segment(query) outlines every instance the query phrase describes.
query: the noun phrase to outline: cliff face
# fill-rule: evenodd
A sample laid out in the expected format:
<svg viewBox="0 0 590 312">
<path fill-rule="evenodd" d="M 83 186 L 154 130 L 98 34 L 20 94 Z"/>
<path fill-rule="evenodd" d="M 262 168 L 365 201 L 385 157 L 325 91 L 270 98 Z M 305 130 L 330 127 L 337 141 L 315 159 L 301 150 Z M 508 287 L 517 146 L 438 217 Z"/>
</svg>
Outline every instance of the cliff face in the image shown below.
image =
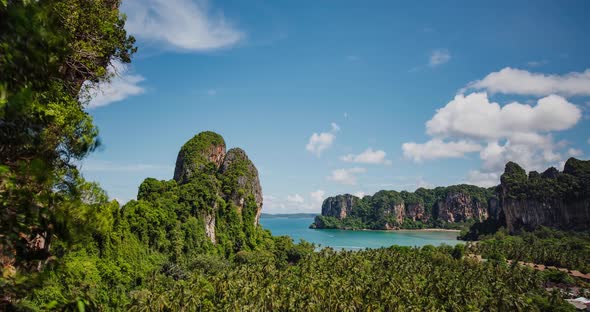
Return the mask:
<svg viewBox="0 0 590 312">
<path fill-rule="evenodd" d="M 441 222 L 446 223 L 463 222 L 473 220 L 480 221 L 488 218 L 490 208 L 493 213 L 497 213 L 497 202 L 492 200 L 494 190 L 465 185 L 449 186 L 429 190 L 422 188 L 413 193 L 408 192 L 380 191 L 371 196 L 366 196 L 361 199 L 348 194 L 327 198 L 323 203 L 321 216 L 317 217 L 312 227 L 321 228 L 357 228 L 380 229 L 417 228 L 428 226 L 441 226 Z"/>
<path fill-rule="evenodd" d="M 405 213 L 407 218 L 411 219 L 413 221 L 422 221 L 424 222 L 428 220 L 429 216 L 426 214 L 424 204 L 422 203 L 415 203 L 411 204 L 407 204 L 405 208 Z"/>
<path fill-rule="evenodd" d="M 147 178 L 139 189 L 138 200 L 153 202 L 163 197 L 169 200 L 176 200 L 175 204 L 190 210 L 190 215 L 198 219 L 203 225 L 203 232 L 211 243 L 216 244 L 220 242 L 219 230 L 230 228 L 242 230 L 247 237 L 253 230 L 243 225 L 247 222 L 257 228 L 263 204 L 263 198 L 257 169 L 242 149 L 234 148 L 226 152 L 226 146 L 224 140 L 220 135 L 213 132 L 203 132 L 198 134 L 185 143 L 179 151 L 172 181 L 159 181 Z M 240 248 L 243 242 L 238 242 L 234 248 Z M 183 211 L 183 219 L 187 213 Z M 228 246 L 234 242 L 226 242 Z"/>
<path fill-rule="evenodd" d="M 467 194 L 463 193 L 450 193 L 443 199 L 436 202 L 434 209 L 434 218 L 449 222 L 459 222 L 474 219 L 480 222 L 488 218 L 488 205 L 483 203 Z"/>
<path fill-rule="evenodd" d="M 334 217 L 341 220 L 347 217 L 351 212 L 353 208 L 359 199 L 359 198 L 350 194 L 346 194 L 340 195 L 334 197 L 330 197 L 324 200 L 322 207 L 322 216 L 327 216 Z"/>
<path fill-rule="evenodd" d="M 405 210 L 405 205 L 402 201 L 401 203 L 393 203 L 385 207 L 384 208 L 384 216 L 389 219 L 393 219 L 395 220 L 395 224 L 402 224 L 405 214 L 406 208 Z M 391 229 L 396 227 L 388 222 L 384 225 L 386 229 Z"/>
<path fill-rule="evenodd" d="M 514 163 L 508 163 L 497 190 L 508 231 L 513 232 L 521 228 L 533 229 L 539 226 L 545 226 L 567 230 L 585 230 L 590 229 L 590 161 L 583 161 L 571 158 L 565 163 L 564 172 L 559 172 L 556 168 L 551 168 L 541 174 L 532 171 L 527 177 L 525 170 Z"/>
<path fill-rule="evenodd" d="M 522 228 L 531 229 L 541 226 L 546 226 L 566 230 L 590 230 L 590 162 L 571 158 L 565 164 L 563 173 L 552 167 L 541 173 L 533 171 L 528 174 L 517 164 L 508 162 L 499 187 L 486 189 L 470 185 L 459 185 L 430 189 L 420 188 L 414 192 L 380 191 L 371 196 L 366 196 L 360 199 L 348 194 L 327 198 L 322 205 L 322 215 L 317 217 L 312 227 L 385 229 L 412 228 L 427 226 L 447 226 L 443 223 L 453 223 L 474 220 L 484 224 L 476 224 L 471 236 L 476 237 L 484 231 L 488 233 L 502 226 L 506 226 L 510 233 Z"/>
<path fill-rule="evenodd" d="M 254 201 L 256 208 L 254 222 L 254 226 L 258 225 L 263 203 L 262 190 L 260 183 L 257 169 L 242 149 L 234 148 L 228 151 L 221 165 L 220 171 L 222 180 L 225 200 L 233 202 L 238 208 L 241 215 L 245 207 L 246 202 L 249 198 Z"/>
</svg>

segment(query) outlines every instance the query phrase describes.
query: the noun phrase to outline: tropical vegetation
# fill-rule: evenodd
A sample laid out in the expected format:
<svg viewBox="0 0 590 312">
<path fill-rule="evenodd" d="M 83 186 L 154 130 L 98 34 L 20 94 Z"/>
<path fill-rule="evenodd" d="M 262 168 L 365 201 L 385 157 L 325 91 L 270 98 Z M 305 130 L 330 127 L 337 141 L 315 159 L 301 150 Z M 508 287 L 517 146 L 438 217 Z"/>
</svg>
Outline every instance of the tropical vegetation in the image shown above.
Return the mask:
<svg viewBox="0 0 590 312">
<path fill-rule="evenodd" d="M 254 179 L 253 166 L 240 150 L 233 150 L 233 162 L 221 167 L 202 154 L 204 150 L 224 144 L 223 138 L 211 132 L 200 133 L 183 147 L 178 179 L 164 181 L 148 178 L 139 187 L 137 199 L 122 206 L 109 198 L 97 184 L 85 181 L 78 170 L 78 162 L 99 146 L 98 131 L 85 107 L 87 100 L 85 88 L 110 79 L 109 67 L 115 62 L 128 63 L 135 51 L 134 40 L 124 30 L 125 17 L 118 11 L 120 0 L 0 0 L 0 171 L 0 311 L 88 310 L 93 311 L 224 311 L 231 310 L 254 311 L 370 311 L 476 311 L 566 311 L 570 309 L 558 294 L 548 295 L 543 288 L 544 277 L 533 270 L 500 262 L 483 263 L 466 256 L 463 245 L 415 248 L 394 247 L 354 252 L 325 249 L 319 251 L 307 242 L 294 243 L 289 237 L 276 237 L 256 224 L 258 204 L 250 179 Z M 417 199 L 428 206 L 439 196 L 437 191 L 424 190 L 426 195 Z M 216 219 L 215 239 L 205 226 L 206 218 Z M 362 208 L 359 217 L 376 222 Z"/>
</svg>

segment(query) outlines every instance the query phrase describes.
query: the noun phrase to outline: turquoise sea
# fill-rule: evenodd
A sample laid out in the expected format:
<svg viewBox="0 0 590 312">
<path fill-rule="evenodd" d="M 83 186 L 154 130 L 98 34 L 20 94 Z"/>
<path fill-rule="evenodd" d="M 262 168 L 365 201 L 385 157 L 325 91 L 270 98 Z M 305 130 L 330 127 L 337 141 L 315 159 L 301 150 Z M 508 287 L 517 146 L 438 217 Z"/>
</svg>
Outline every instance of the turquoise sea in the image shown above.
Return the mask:
<svg viewBox="0 0 590 312">
<path fill-rule="evenodd" d="M 296 218 L 271 218 L 263 216 L 260 221 L 263 227 L 270 230 L 272 234 L 277 236 L 284 235 L 290 236 L 297 242 L 301 239 L 314 243 L 323 247 L 332 247 L 336 249 L 357 249 L 387 247 L 392 245 L 413 246 L 417 246 L 432 245 L 437 246 L 443 244 L 454 245 L 460 242 L 456 238 L 458 232 L 416 231 L 354 231 L 323 229 L 308 229 L 309 225 L 313 223 L 313 218 L 306 217 Z"/>
</svg>

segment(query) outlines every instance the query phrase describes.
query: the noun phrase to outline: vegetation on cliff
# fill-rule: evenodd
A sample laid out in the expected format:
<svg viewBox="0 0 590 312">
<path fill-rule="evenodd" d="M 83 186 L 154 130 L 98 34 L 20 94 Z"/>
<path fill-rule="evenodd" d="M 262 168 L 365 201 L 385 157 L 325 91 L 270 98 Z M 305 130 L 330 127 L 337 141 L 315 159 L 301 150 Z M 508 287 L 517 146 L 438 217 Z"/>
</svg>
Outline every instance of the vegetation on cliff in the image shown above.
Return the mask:
<svg viewBox="0 0 590 312">
<path fill-rule="evenodd" d="M 590 237 L 588 216 L 590 211 L 590 162 L 571 158 L 566 162 L 563 173 L 552 167 L 540 174 L 534 171 L 527 175 L 525 170 L 512 161 L 506 164 L 505 171 L 501 178 L 501 183 L 496 189 L 503 211 L 497 219 L 492 218 L 475 224 L 469 229 L 461 233 L 460 238 L 466 240 L 479 240 L 473 251 L 485 257 L 519 260 L 550 266 L 556 266 L 590 273 Z"/>
<path fill-rule="evenodd" d="M 559 172 L 556 168 L 552 167 L 541 173 L 532 171 L 527 175 L 525 170 L 515 163 L 509 161 L 501 180 L 502 186 L 506 191 L 503 195 L 511 199 L 522 200 L 550 201 L 557 198 L 569 202 L 590 197 L 590 167 L 589 162 L 571 158 L 567 161 L 563 172 Z"/>
<path fill-rule="evenodd" d="M 355 197 L 351 207 L 340 207 L 349 211 L 343 219 L 328 212 L 323 212 L 321 216 L 317 216 L 312 227 L 319 228 L 362 229 L 372 229 L 377 230 L 397 228 L 406 229 L 435 228 L 461 229 L 468 227 L 476 221 L 477 217 L 469 214 L 481 207 L 487 216 L 488 202 L 495 197 L 493 189 L 483 188 L 471 185 L 456 185 L 445 187 L 438 187 L 433 189 L 419 188 L 415 192 L 380 191 L 371 196 L 366 196 L 361 199 Z M 464 195 L 469 201 L 466 205 L 472 212 L 456 211 L 460 221 L 456 222 L 448 222 L 439 216 L 440 212 L 437 208 L 444 205 L 447 198 L 459 194 Z"/>
<path fill-rule="evenodd" d="M 357 252 L 314 251 L 314 246 L 307 243 L 294 244 L 289 237 L 273 237 L 256 223 L 262 206 L 261 191 L 255 167 L 239 149 L 226 155 L 223 137 L 211 132 L 200 133 L 184 145 L 179 153 L 174 180 L 164 181 L 148 178 L 140 185 L 137 198 L 122 207 L 95 184 L 84 181 L 76 167 L 77 162 L 98 146 L 97 130 L 85 109 L 80 87 L 87 81 L 95 83 L 108 79 L 107 67 L 110 61 L 130 62 L 134 40 L 124 32 L 124 18 L 118 11 L 119 0 L 56 0 L 38 1 L 0 0 L 0 121 L 0 252 L 0 311 L 88 310 L 92 311 L 299 310 L 554 310 L 565 307 L 560 297 L 544 298 L 541 276 L 531 270 L 494 263 L 479 263 L 462 257 L 463 247 L 390 248 Z M 372 207 L 380 201 L 398 201 L 396 194 L 384 194 L 366 207 Z M 400 194 L 409 204 L 423 200 L 427 206 L 430 198 Z M 227 163 L 228 155 L 236 155 L 234 161 Z"/>
</svg>

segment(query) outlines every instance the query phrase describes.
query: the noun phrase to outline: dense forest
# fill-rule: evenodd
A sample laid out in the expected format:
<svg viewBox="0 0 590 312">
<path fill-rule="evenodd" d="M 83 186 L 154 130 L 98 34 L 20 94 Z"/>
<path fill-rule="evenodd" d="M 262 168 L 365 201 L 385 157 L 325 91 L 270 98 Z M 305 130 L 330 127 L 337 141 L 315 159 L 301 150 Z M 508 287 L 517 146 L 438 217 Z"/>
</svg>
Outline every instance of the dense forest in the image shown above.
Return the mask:
<svg viewBox="0 0 590 312">
<path fill-rule="evenodd" d="M 289 237 L 274 237 L 258 224 L 261 195 L 255 168 L 241 149 L 232 149 L 226 153 L 223 137 L 211 132 L 199 133 L 180 149 L 174 179 L 165 181 L 148 178 L 139 186 L 137 199 L 122 206 L 108 197 L 99 185 L 84 180 L 78 169 L 79 161 L 100 146 L 97 127 L 85 108 L 87 98 L 83 86 L 111 79 L 107 67 L 114 61 L 128 63 L 136 50 L 134 38 L 126 34 L 118 0 L 0 0 L 0 182 L 0 311 L 19 311 L 75 310 L 82 311 L 263 311 L 267 310 L 282 311 L 441 311 L 571 311 L 559 293 L 548 294 L 542 286 L 551 278 L 533 270 L 499 261 L 480 262 L 466 255 L 463 245 L 415 248 L 394 247 L 355 252 L 320 249 L 306 242 L 294 243 Z"/>
<path fill-rule="evenodd" d="M 505 260 L 508 259 L 564 268 L 581 271 L 583 273 L 590 273 L 590 232 L 566 232 L 544 227 L 541 227 L 533 231 L 522 231 L 515 235 L 508 235 L 506 228 L 501 228 L 493 234 L 481 236 L 476 244 L 473 245 L 473 253 L 481 254 L 484 258 L 501 259 Z"/>
</svg>

